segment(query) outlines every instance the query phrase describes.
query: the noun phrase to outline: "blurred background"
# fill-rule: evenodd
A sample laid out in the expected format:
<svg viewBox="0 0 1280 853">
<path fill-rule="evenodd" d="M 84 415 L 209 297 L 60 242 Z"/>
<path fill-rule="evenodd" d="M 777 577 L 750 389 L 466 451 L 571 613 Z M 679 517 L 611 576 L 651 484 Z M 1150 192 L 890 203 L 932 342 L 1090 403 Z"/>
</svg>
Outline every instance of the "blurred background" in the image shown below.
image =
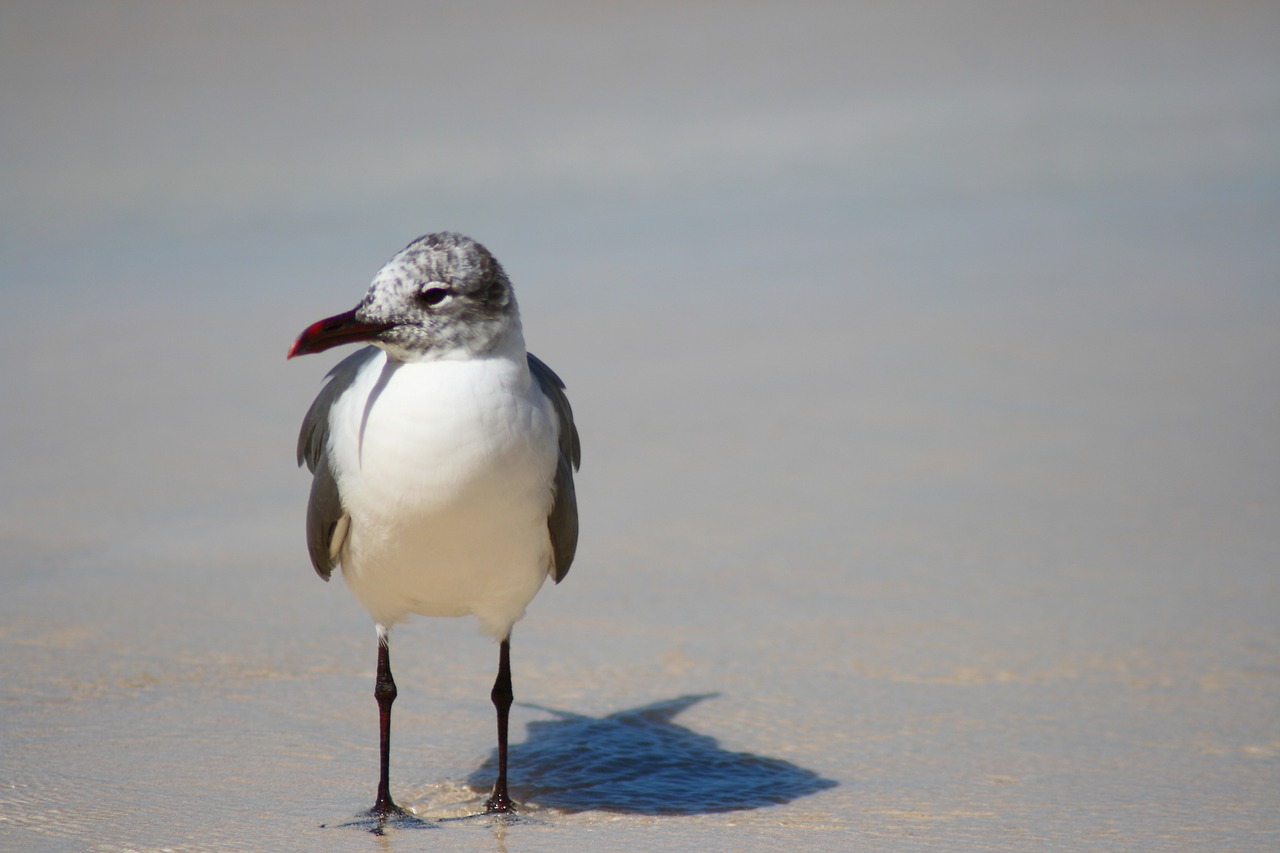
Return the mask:
<svg viewBox="0 0 1280 853">
<path fill-rule="evenodd" d="M 1271 2 L 543 3 L 0 2 L 0 606 L 0 846 L 41 849 L 317 847 L 368 842 L 315 829 L 363 807 L 373 785 L 372 630 L 346 591 L 312 577 L 300 532 L 309 479 L 292 465 L 297 424 L 334 359 L 283 360 L 291 339 L 310 322 L 354 305 L 383 261 L 423 232 L 458 229 L 488 245 L 515 281 L 530 347 L 565 377 L 583 435 L 581 551 L 566 584 L 543 592 L 515 633 L 517 699 L 599 718 L 690 694 L 719 693 L 684 710 L 678 721 L 736 751 L 778 758 L 834 783 L 784 805 L 671 819 L 549 811 L 497 841 L 527 847 L 724 844 L 848 849 L 852 837 L 897 849 L 1270 848 L 1280 827 L 1280 579 L 1280 7 Z M 468 624 L 424 621 L 398 630 L 397 783 L 425 814 L 451 814 L 492 740 L 488 690 L 496 655 Z M 495 837 L 469 826 L 454 841 L 492 850 Z"/>
</svg>

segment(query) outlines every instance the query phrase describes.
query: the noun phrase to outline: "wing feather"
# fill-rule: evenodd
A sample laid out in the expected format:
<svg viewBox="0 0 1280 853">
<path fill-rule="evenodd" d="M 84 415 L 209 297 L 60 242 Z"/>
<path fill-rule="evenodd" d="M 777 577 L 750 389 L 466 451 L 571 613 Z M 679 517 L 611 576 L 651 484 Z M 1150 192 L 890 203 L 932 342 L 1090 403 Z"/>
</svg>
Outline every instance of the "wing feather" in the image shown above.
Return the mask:
<svg viewBox="0 0 1280 853">
<path fill-rule="evenodd" d="M 327 449 L 331 410 L 334 404 L 351 386 L 361 368 L 379 353 L 375 347 L 365 347 L 339 362 L 327 375 L 327 381 L 304 417 L 297 444 L 297 461 L 300 466 L 305 463 L 314 476 L 306 516 L 306 537 L 309 555 L 316 572 L 324 580 L 330 580 L 349 522 L 349 517 L 343 507 L 337 482 L 330 467 Z"/>
<path fill-rule="evenodd" d="M 531 373 L 542 391 L 551 403 L 559 422 L 559 455 L 554 486 L 554 501 L 548 517 L 548 526 L 553 552 L 552 576 L 557 584 L 567 575 L 575 555 L 578 537 L 578 515 L 573 477 L 573 472 L 580 466 L 580 442 L 569 401 L 564 392 L 565 384 L 548 365 L 530 353 L 527 358 Z"/>
</svg>

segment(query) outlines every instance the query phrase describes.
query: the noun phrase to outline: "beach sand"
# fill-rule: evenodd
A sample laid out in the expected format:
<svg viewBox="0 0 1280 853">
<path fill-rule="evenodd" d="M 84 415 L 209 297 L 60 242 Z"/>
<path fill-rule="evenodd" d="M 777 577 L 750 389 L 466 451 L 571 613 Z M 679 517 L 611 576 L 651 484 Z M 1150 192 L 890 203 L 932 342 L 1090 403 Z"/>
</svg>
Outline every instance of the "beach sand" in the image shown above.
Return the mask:
<svg viewBox="0 0 1280 853">
<path fill-rule="evenodd" d="M 663 4 L 604 10 L 582 4 L 246 8 L 143 3 L 6 6 L 0 13 L 0 289 L 0 466 L 0 849 L 30 851 L 359 850 L 1276 850 L 1280 833 L 1280 9 L 1268 3 L 1011 4 Z M 382 262 L 421 232 L 461 230 L 490 246 L 515 281 L 530 347 L 566 379 L 583 439 L 580 552 L 564 584 L 545 587 L 515 631 L 512 795 L 526 806 L 516 821 L 477 816 L 492 776 L 494 647 L 469 620 L 420 620 L 396 629 L 392 792 L 434 826 L 377 836 L 341 825 L 371 804 L 377 764 L 373 625 L 338 579 L 322 584 L 309 567 L 301 530 L 310 477 L 294 467 L 295 429 L 336 355 L 284 361 L 289 342 L 307 323 L 352 306 Z"/>
</svg>

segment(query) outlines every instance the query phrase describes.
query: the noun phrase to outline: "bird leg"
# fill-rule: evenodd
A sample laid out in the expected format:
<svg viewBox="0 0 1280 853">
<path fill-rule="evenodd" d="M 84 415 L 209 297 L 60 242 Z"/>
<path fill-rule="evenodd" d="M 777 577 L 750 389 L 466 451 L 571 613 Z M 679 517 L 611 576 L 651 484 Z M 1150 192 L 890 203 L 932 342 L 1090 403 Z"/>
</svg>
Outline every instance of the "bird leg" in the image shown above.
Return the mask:
<svg viewBox="0 0 1280 853">
<path fill-rule="evenodd" d="M 390 667 L 388 639 L 384 631 L 379 626 L 378 637 L 378 661 L 374 695 L 379 706 L 380 738 L 380 775 L 375 803 L 369 815 L 380 818 L 404 815 L 404 811 L 392 800 L 389 789 L 390 730 L 391 722 L 391 706 L 397 696 L 397 690 Z"/>
<path fill-rule="evenodd" d="M 486 813 L 505 813 L 513 810 L 513 804 L 508 795 L 507 784 L 508 722 L 509 710 L 513 701 L 510 667 L 510 642 L 509 635 L 500 643 L 500 657 L 498 673 L 491 694 L 491 698 L 497 713 L 498 747 L 498 774 L 492 794 L 486 804 Z"/>
</svg>

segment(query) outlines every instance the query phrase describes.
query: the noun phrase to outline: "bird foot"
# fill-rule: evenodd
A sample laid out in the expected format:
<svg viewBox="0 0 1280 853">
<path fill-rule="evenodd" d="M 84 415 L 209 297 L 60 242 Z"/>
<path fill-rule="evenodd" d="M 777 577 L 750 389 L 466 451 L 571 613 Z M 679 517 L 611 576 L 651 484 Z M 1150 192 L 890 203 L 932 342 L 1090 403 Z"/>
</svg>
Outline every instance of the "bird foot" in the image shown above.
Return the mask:
<svg viewBox="0 0 1280 853">
<path fill-rule="evenodd" d="M 390 829 L 420 829 L 435 828 L 435 824 L 421 818 L 391 802 L 379 802 L 352 820 L 336 825 L 341 828 L 359 828 L 378 836 L 385 836 Z"/>
<path fill-rule="evenodd" d="M 486 802 L 486 814 L 510 814 L 516 811 L 515 803 L 509 798 L 505 792 L 495 792 Z"/>
<path fill-rule="evenodd" d="M 379 800 L 367 811 L 366 816 L 375 820 L 394 820 L 406 817 L 413 817 L 410 813 L 393 802 L 389 800 Z"/>
</svg>

